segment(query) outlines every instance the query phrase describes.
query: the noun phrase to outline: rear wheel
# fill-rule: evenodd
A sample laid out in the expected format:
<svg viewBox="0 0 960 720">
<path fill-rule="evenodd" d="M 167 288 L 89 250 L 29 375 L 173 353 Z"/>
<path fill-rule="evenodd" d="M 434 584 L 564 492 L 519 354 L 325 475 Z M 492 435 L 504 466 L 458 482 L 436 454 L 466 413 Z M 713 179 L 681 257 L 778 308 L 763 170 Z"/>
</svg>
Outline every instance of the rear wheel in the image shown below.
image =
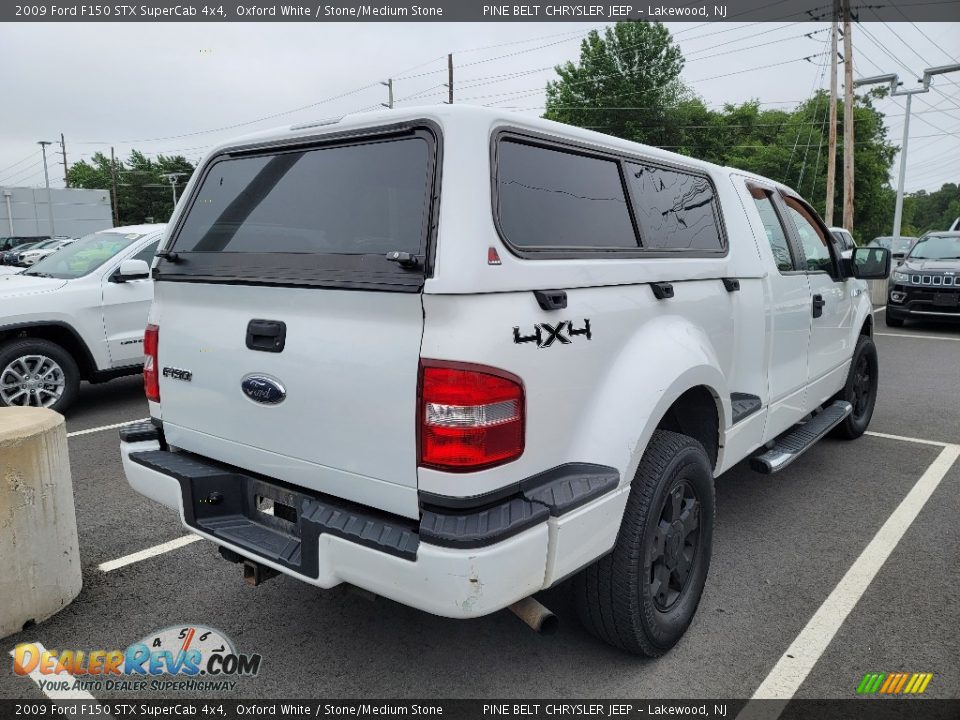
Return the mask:
<svg viewBox="0 0 960 720">
<path fill-rule="evenodd" d="M 878 360 L 875 344 L 870 336 L 860 335 L 854 353 L 845 388 L 834 398 L 851 403 L 853 409 L 850 415 L 834 429 L 833 434 L 838 437 L 846 439 L 856 439 L 865 432 L 871 420 L 875 405 L 878 386 Z"/>
<path fill-rule="evenodd" d="M 710 560 L 715 507 L 712 467 L 703 446 L 689 436 L 657 429 L 648 445 L 633 481 L 617 541 L 612 552 L 580 572 L 573 582 L 578 612 L 586 628 L 601 640 L 632 653 L 654 657 L 662 655 L 677 643 L 691 622 L 704 587 Z"/>
<path fill-rule="evenodd" d="M 75 361 L 61 346 L 43 339 L 18 339 L 0 346 L 0 406 L 46 407 L 59 412 L 66 410 L 76 398 L 80 381 L 80 373 Z"/>
</svg>

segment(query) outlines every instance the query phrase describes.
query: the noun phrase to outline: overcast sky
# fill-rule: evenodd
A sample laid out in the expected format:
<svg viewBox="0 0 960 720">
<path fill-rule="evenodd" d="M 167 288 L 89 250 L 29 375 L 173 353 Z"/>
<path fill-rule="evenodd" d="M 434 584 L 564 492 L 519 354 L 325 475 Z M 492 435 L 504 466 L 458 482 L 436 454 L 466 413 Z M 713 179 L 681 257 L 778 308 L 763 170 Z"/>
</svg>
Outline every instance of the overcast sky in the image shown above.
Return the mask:
<svg viewBox="0 0 960 720">
<path fill-rule="evenodd" d="M 540 115 L 545 81 L 554 77 L 553 65 L 577 58 L 580 37 L 597 24 L 557 23 L 400 23 L 322 24 L 302 23 L 0 24 L 3 111 L 0 117 L 0 185 L 43 185 L 39 140 L 58 140 L 64 133 L 70 162 L 114 147 L 123 159 L 133 147 L 152 154 L 182 154 L 195 162 L 213 142 L 255 130 L 371 108 L 386 100 L 386 90 L 378 82 L 393 76 L 399 106 L 440 102 L 446 98 L 446 53 L 454 52 L 456 101 L 492 105 Z M 709 105 L 757 99 L 767 107 L 793 107 L 820 87 L 828 87 L 829 33 L 824 23 L 751 23 L 668 24 L 688 60 L 682 77 Z M 926 67 L 958 62 L 959 23 L 871 23 L 854 28 L 855 78 L 896 71 L 910 88 Z M 960 182 L 960 75 L 936 77 L 932 92 L 914 97 L 906 190 L 936 190 L 945 182 Z M 902 98 L 881 101 L 893 143 L 901 144 L 904 105 Z M 62 160 L 55 145 L 47 149 L 52 186 L 63 187 Z M 256 123 L 250 121 L 309 105 L 313 106 Z M 812 166 L 816 160 L 814 147 L 806 161 Z"/>
</svg>

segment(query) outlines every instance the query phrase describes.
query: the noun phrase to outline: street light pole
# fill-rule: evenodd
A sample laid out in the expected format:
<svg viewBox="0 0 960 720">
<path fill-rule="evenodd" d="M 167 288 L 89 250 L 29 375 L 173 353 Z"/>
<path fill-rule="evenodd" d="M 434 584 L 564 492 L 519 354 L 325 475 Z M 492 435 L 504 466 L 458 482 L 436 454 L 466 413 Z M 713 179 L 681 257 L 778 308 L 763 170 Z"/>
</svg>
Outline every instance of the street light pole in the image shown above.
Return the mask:
<svg viewBox="0 0 960 720">
<path fill-rule="evenodd" d="M 46 156 L 46 146 L 53 143 L 50 141 L 38 141 L 38 144 L 42 147 L 43 166 L 46 190 L 49 226 L 51 238 L 55 236 L 54 218 L 50 188 Z"/>
<path fill-rule="evenodd" d="M 853 87 L 875 84 L 889 84 L 891 97 L 906 96 L 906 103 L 904 127 L 899 170 L 895 209 L 893 232 L 893 237 L 900 237 L 901 233 L 903 200 L 909 136 L 909 127 L 912 105 L 912 96 L 929 92 L 932 76 L 960 71 L 960 64 L 931 67 L 925 70 L 922 78 L 918 82 L 922 83 L 922 87 L 911 90 L 899 90 L 900 82 L 897 74 L 888 74 L 863 78 L 854 82 Z"/>
</svg>

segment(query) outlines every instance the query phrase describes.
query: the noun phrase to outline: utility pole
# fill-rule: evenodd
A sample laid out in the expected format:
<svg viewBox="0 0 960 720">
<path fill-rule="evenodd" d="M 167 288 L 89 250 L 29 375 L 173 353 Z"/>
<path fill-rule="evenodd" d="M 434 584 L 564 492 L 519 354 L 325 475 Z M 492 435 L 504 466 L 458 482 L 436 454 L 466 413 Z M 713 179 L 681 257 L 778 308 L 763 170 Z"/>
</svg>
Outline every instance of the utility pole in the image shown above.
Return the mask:
<svg viewBox="0 0 960 720">
<path fill-rule="evenodd" d="M 54 217 L 52 205 L 52 198 L 50 190 L 49 178 L 47 165 L 46 152 L 46 146 L 51 145 L 52 141 L 37 141 L 42 149 L 44 176 L 46 189 L 48 216 L 50 236 L 54 238 L 55 234 Z"/>
<path fill-rule="evenodd" d="M 900 237 L 901 233 L 904 186 L 909 134 L 909 126 L 911 114 L 912 95 L 929 92 L 932 76 L 960 71 L 960 64 L 953 64 L 928 68 L 924 71 L 923 78 L 917 82 L 922 83 L 922 87 L 911 90 L 899 90 L 900 82 L 897 74 L 889 74 L 865 78 L 855 81 L 854 86 L 889 83 L 890 97 L 906 96 L 906 107 L 902 145 L 900 153 L 900 163 L 893 229 L 893 237 Z"/>
<path fill-rule="evenodd" d="M 114 147 L 111 146 L 111 177 L 113 201 L 113 219 L 114 227 L 119 226 L 118 213 L 118 198 L 117 193 L 116 170 Z"/>
<path fill-rule="evenodd" d="M 833 226 L 833 219 L 835 188 L 836 160 L 837 128 L 837 77 L 838 43 L 838 1 L 834 0 L 834 8 L 832 16 L 831 56 L 832 54 L 830 92 L 827 171 L 826 183 L 825 220 L 828 226 Z"/>
<path fill-rule="evenodd" d="M 853 228 L 854 202 L 854 124 L 853 101 L 853 62 L 852 39 L 850 16 L 850 0 L 843 0 L 843 6 L 844 70 L 845 74 L 844 87 L 845 94 L 844 103 L 844 144 L 843 167 L 844 171 L 843 194 L 843 216 L 842 226 L 850 232 Z"/>
<path fill-rule="evenodd" d="M 391 78 L 386 81 L 380 83 L 388 88 L 388 103 L 381 103 L 381 105 L 390 109 L 394 108 L 393 81 Z"/>
<path fill-rule="evenodd" d="M 448 104 L 453 104 L 454 100 L 454 87 L 453 64 L 453 56 L 452 53 L 448 55 L 448 84 L 447 82 L 448 90 Z"/>
<path fill-rule="evenodd" d="M 177 202 L 176 185 L 178 179 L 187 174 L 185 173 L 172 172 L 164 175 L 168 181 L 171 187 L 172 193 L 173 207 L 175 208 Z"/>
<path fill-rule="evenodd" d="M 65 139 L 63 133 L 61 133 L 61 152 L 63 161 L 64 171 L 64 178 L 65 188 L 69 188 L 68 169 L 68 165 L 66 152 L 65 145 Z"/>
</svg>

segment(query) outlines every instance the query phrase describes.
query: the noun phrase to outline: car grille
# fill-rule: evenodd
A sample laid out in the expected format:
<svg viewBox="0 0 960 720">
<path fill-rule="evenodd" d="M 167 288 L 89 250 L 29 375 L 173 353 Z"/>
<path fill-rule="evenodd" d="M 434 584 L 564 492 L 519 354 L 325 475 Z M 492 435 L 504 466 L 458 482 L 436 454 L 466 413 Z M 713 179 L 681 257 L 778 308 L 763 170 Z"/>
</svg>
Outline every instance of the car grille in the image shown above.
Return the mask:
<svg viewBox="0 0 960 720">
<path fill-rule="evenodd" d="M 911 274 L 910 279 L 912 285 L 920 285 L 948 287 L 960 287 L 960 277 L 944 275 L 918 274 Z"/>
</svg>

